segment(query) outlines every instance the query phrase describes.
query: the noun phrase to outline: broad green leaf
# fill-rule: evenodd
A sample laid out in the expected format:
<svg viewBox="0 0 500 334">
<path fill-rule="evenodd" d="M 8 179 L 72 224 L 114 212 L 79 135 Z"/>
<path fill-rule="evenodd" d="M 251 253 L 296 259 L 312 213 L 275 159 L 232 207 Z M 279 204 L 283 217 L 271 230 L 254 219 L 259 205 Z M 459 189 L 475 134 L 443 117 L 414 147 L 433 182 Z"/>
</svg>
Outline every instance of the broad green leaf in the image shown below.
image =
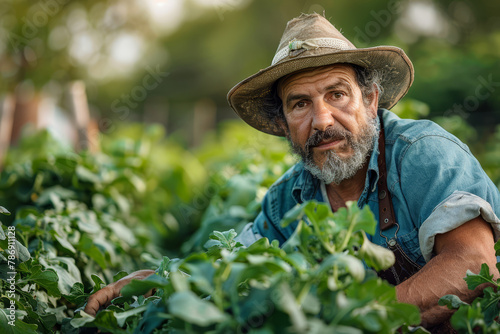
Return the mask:
<svg viewBox="0 0 500 334">
<path fill-rule="evenodd" d="M 258 240 L 245 249 L 241 250 L 241 252 L 246 253 L 244 252 L 251 253 L 265 251 L 269 249 L 270 245 L 269 239 L 267 238 L 262 238 Z"/>
<path fill-rule="evenodd" d="M 387 306 L 387 319 L 382 318 L 383 322 L 387 322 L 388 324 L 392 324 L 394 332 L 404 324 L 413 325 L 417 325 L 421 323 L 421 319 L 420 312 L 417 306 L 410 304 L 402 303 L 398 303 L 394 301 L 394 302 Z"/>
<path fill-rule="evenodd" d="M 499 240 L 495 243 L 494 247 L 495 251 L 495 255 L 498 256 L 500 256 L 500 240 Z"/>
<path fill-rule="evenodd" d="M 241 175 L 234 175 L 227 183 L 226 185 L 229 195 L 226 201 L 227 208 L 236 205 L 242 206 L 244 207 L 253 200 L 255 199 L 256 191 L 256 181 L 248 177 L 249 176 L 245 177 Z"/>
<path fill-rule="evenodd" d="M 175 291 L 178 292 L 185 291 L 189 291 L 190 285 L 189 287 L 188 277 L 180 272 L 181 271 L 174 271 L 176 272 L 171 272 L 169 278 Z"/>
<path fill-rule="evenodd" d="M 55 308 L 49 307 L 44 310 L 46 314 L 40 316 L 42 323 L 43 327 L 52 330 L 57 323 L 61 323 L 63 319 L 66 315 L 64 313 L 67 309 L 67 305 L 63 305 Z"/>
<path fill-rule="evenodd" d="M 75 191 L 65 188 L 59 185 L 55 185 L 42 191 L 40 195 L 36 201 L 37 205 L 44 206 L 50 204 L 57 205 L 55 204 L 62 201 L 60 200 L 74 199 L 78 197 Z"/>
<path fill-rule="evenodd" d="M 302 245 L 301 238 L 301 234 L 305 224 L 303 221 L 299 221 L 299 222 L 296 228 L 292 234 L 285 242 L 282 246 L 282 249 L 287 253 L 292 253 L 297 250 L 298 246 Z"/>
<path fill-rule="evenodd" d="M 307 204 L 307 202 L 301 205 L 297 205 L 287 212 L 284 216 L 281 221 L 281 225 L 282 227 L 286 227 L 292 223 L 293 222 L 301 219 L 304 215 L 304 209 Z"/>
<path fill-rule="evenodd" d="M 316 216 L 318 220 L 322 220 L 327 219 L 330 215 L 331 217 L 332 213 L 330 207 L 325 203 L 318 203 L 317 207 L 316 208 Z"/>
<path fill-rule="evenodd" d="M 376 226 L 377 224 L 373 214 L 367 205 L 364 206 L 363 209 L 359 209 L 356 202 L 350 201 L 346 203 L 348 210 L 348 216 L 351 220 L 351 224 L 354 224 L 353 232 L 354 231 L 362 230 L 371 235 L 375 234 Z"/>
<path fill-rule="evenodd" d="M 62 257 L 44 258 L 40 257 L 39 259 L 40 263 L 47 269 L 51 269 L 54 270 L 58 277 L 58 288 L 62 294 L 69 294 L 74 284 L 78 282 L 82 281 L 79 269 L 76 266 L 74 258 Z"/>
<path fill-rule="evenodd" d="M 497 290 L 496 292 L 492 287 L 488 287 L 483 290 L 483 297 L 479 300 L 482 309 L 485 321 L 487 325 L 491 325 L 500 314 L 500 292 Z"/>
<path fill-rule="evenodd" d="M 326 272 L 336 267 L 344 270 L 352 276 L 356 281 L 360 282 L 364 279 L 365 275 L 365 271 L 363 263 L 357 258 L 351 255 L 342 253 L 338 253 L 329 256 L 325 259 L 323 261 L 318 269 L 317 274 L 327 273 Z"/>
<path fill-rule="evenodd" d="M 285 281 L 278 287 L 279 297 L 274 299 L 274 300 L 278 302 L 278 307 L 288 314 L 291 322 L 293 326 L 293 331 L 299 332 L 305 332 L 307 329 L 307 322 L 306 317 L 297 301 L 295 296 L 292 292 L 289 286 Z"/>
<path fill-rule="evenodd" d="M 86 302 L 86 301 L 89 296 L 90 295 L 84 292 L 84 287 L 83 283 L 79 282 L 76 282 L 72 287 L 69 294 L 63 295 L 64 298 L 70 302 L 77 305 L 80 305 Z"/>
<path fill-rule="evenodd" d="M 240 286 L 246 279 L 252 280 L 260 275 L 251 269 L 253 269 L 259 266 L 249 266 L 244 263 L 240 263 L 236 262 L 231 264 L 230 269 L 229 276 L 222 280 L 222 290 L 224 291 L 224 295 L 227 295 L 234 300 L 238 300 L 239 295 L 237 291 Z M 220 270 L 216 272 L 215 271 L 214 276 L 208 284 L 214 285 L 214 289 L 216 284 L 220 283 L 221 278 L 217 275 L 220 273 Z M 196 282 L 200 279 L 195 279 L 195 284 L 199 284 Z M 213 294 L 214 292 L 209 293 Z"/>
<path fill-rule="evenodd" d="M 486 326 L 482 315 L 482 311 L 478 303 L 473 303 L 470 305 L 463 305 L 455 312 L 451 318 L 451 323 L 454 329 L 455 329 L 459 332 L 470 333 L 472 328 L 479 327 L 478 329 Z M 486 331 L 479 331 L 484 333 Z"/>
<path fill-rule="evenodd" d="M 342 322 L 343 323 L 354 325 L 358 328 L 363 328 L 366 332 L 387 333 L 395 333 L 403 324 L 419 324 L 421 320 L 419 311 L 416 306 L 408 304 L 398 303 L 393 299 L 387 303 L 382 303 L 376 298 L 369 298 L 370 293 L 376 295 L 376 291 L 366 291 L 362 284 L 356 288 L 362 288 L 365 292 L 359 295 L 359 299 L 351 300 L 351 306 L 354 302 L 355 307 L 347 313 Z"/>
<path fill-rule="evenodd" d="M 92 259 L 103 269 L 107 268 L 106 260 L 101 249 L 96 246 L 93 241 L 87 234 L 83 234 L 76 248 L 84 253 Z"/>
<path fill-rule="evenodd" d="M 128 275 L 129 274 L 125 271 L 121 271 L 119 272 L 113 276 L 113 282 L 115 282 Z"/>
<path fill-rule="evenodd" d="M 56 273 L 52 270 L 43 270 L 41 265 L 35 265 L 30 268 L 30 274 L 25 278 L 18 281 L 18 283 L 30 282 L 35 283 L 46 289 L 50 296 L 60 297 L 61 293 L 58 287 L 58 277 Z"/>
<path fill-rule="evenodd" d="M 147 188 L 147 186 L 144 180 L 139 176 L 133 173 L 129 170 L 127 170 L 126 173 L 127 179 L 130 184 L 132 184 L 139 193 L 144 193 Z"/>
<path fill-rule="evenodd" d="M 98 276 L 92 273 L 91 278 L 94 283 L 93 289 L 91 293 L 92 294 L 100 290 L 102 285 L 105 285 L 105 282 Z"/>
<path fill-rule="evenodd" d="M 298 252 L 294 252 L 286 256 L 285 260 L 291 264 L 297 271 L 301 272 L 305 272 L 310 266 L 303 254 Z"/>
<path fill-rule="evenodd" d="M 156 271 L 160 276 L 164 276 L 164 273 L 168 273 L 169 271 L 170 262 L 172 261 L 169 257 L 165 256 L 163 256 L 162 260 L 157 270 Z"/>
<path fill-rule="evenodd" d="M 96 174 L 91 171 L 85 167 L 81 165 L 77 165 L 75 171 L 77 176 L 79 180 L 91 183 L 100 184 L 100 182 L 102 182 L 101 178 Z"/>
<path fill-rule="evenodd" d="M 71 213 L 70 217 L 77 220 L 78 228 L 82 233 L 85 232 L 91 234 L 101 233 L 102 228 L 97 220 L 96 213 L 92 211 L 80 211 Z"/>
<path fill-rule="evenodd" d="M 270 289 L 251 288 L 246 296 L 238 302 L 238 312 L 236 312 L 234 316 L 239 323 L 247 323 L 251 321 L 253 317 L 257 315 L 262 318 L 269 316 L 275 313 L 277 302 L 272 299 L 275 298 L 279 298 L 280 294 L 278 288 L 273 285 Z"/>
<path fill-rule="evenodd" d="M 0 207 L 0 213 L 5 215 L 9 215 L 11 214 L 5 207 L 1 206 Z"/>
<path fill-rule="evenodd" d="M 228 316 L 221 311 L 213 304 L 205 300 L 203 300 L 190 291 L 184 291 L 180 292 L 177 292 L 171 295 L 168 302 L 169 308 L 169 313 L 183 320 L 188 323 L 204 327 L 227 320 Z"/>
<path fill-rule="evenodd" d="M 13 315 L 8 308 L 6 309 L 0 309 L 0 333 L 5 334 L 37 334 L 37 330 L 38 326 L 34 324 L 28 324 L 21 320 L 21 313 L 17 310 Z"/>
<path fill-rule="evenodd" d="M 141 306 L 134 308 L 124 312 L 115 312 L 114 315 L 118 324 L 118 326 L 122 327 L 125 325 L 125 321 L 131 316 L 140 314 L 144 312 L 148 306 L 149 305 L 141 305 Z"/>
<path fill-rule="evenodd" d="M 19 264 L 28 260 L 32 257 L 31 256 L 27 248 L 20 243 L 16 238 L 14 242 L 14 247 L 15 265 L 19 265 Z M 7 237 L 12 232 L 8 230 L 8 232 L 6 236 L 2 228 L 2 224 L 0 222 L 0 252 L 2 248 L 7 249 L 8 247 Z M 11 250 L 10 247 L 9 250 Z M 7 256 L 7 254 L 4 255 Z"/>
<path fill-rule="evenodd" d="M 319 203 L 310 201 L 305 203 L 304 210 L 305 215 L 310 222 L 312 222 L 313 226 L 318 224 L 320 220 L 317 213 L 316 208 L 320 205 Z"/>
<path fill-rule="evenodd" d="M 121 292 L 122 296 L 126 298 L 130 298 L 133 296 L 139 296 L 143 295 L 152 289 L 157 288 L 163 288 L 169 285 L 169 281 L 165 278 L 158 275 L 151 275 L 145 279 L 139 280 L 134 279 L 128 284 L 122 288 Z"/>
<path fill-rule="evenodd" d="M 385 281 L 375 276 L 362 282 L 356 282 L 351 285 L 345 290 L 348 298 L 350 299 L 362 301 L 377 301 L 377 303 L 385 305 L 396 301 L 396 292 L 395 287 L 391 285 Z"/>
<path fill-rule="evenodd" d="M 389 268 L 393 265 L 395 261 L 395 257 L 393 252 L 381 246 L 375 244 L 371 242 L 368 238 L 365 233 L 362 233 L 363 237 L 363 243 L 359 251 L 361 257 L 369 267 L 373 268 L 376 271 L 384 270 Z"/>
<path fill-rule="evenodd" d="M 115 312 L 110 310 L 102 310 L 94 317 L 88 314 L 83 311 L 80 311 L 79 316 L 72 319 L 70 323 L 73 327 L 77 328 L 86 327 L 93 327 L 97 326 L 101 331 L 114 333 L 118 333 L 123 331 L 118 327 L 117 321 L 115 317 Z"/>
<path fill-rule="evenodd" d="M 70 242 L 65 238 L 61 237 L 56 233 L 55 232 L 54 237 L 59 243 L 62 247 L 72 252 L 72 253 L 76 253 L 76 250 Z"/>
<path fill-rule="evenodd" d="M 357 258 L 348 254 L 346 254 L 339 257 L 337 262 L 335 263 L 340 263 L 344 265 L 344 266 L 353 277 L 356 281 L 362 281 L 365 277 L 365 270 L 363 265 L 361 261 Z"/>
<path fill-rule="evenodd" d="M 301 307 L 304 312 L 313 315 L 319 314 L 321 311 L 321 307 L 322 307 L 321 303 L 316 295 L 310 292 L 309 292 L 304 299 L 301 304 Z"/>
<path fill-rule="evenodd" d="M 136 237 L 135 236 L 132 230 L 121 222 L 109 222 L 109 227 L 112 231 L 113 235 L 114 235 L 119 238 L 123 241 L 130 245 L 133 245 L 137 243 Z"/>
<path fill-rule="evenodd" d="M 140 321 L 135 329 L 134 333 L 140 334 L 144 333 L 148 334 L 149 333 L 154 333 L 156 329 L 160 327 L 162 323 L 166 322 L 168 320 L 172 319 L 171 315 L 165 312 L 167 310 L 163 304 L 156 305 L 151 303 L 148 304 L 145 312 L 142 317 L 142 320 Z"/>
<path fill-rule="evenodd" d="M 234 239 L 237 235 L 236 231 L 233 229 L 228 230 L 230 231 L 219 232 L 221 231 L 214 231 L 210 234 L 209 238 L 211 239 L 205 245 L 206 248 L 215 246 L 220 246 L 229 250 L 232 251 L 233 249 L 236 245 L 236 241 L 234 241 Z"/>
<path fill-rule="evenodd" d="M 68 334 L 79 334 L 80 332 L 80 330 L 79 329 L 72 326 L 71 323 L 72 318 L 65 318 L 62 320 L 61 327 L 61 333 Z"/>
<path fill-rule="evenodd" d="M 5 240 L 6 238 L 6 236 L 3 230 L 3 225 L 0 221 L 0 240 Z"/>
<path fill-rule="evenodd" d="M 467 283 L 468 287 L 470 290 L 474 290 L 475 288 L 481 284 L 486 283 L 491 283 L 497 286 L 499 286 L 493 280 L 493 275 L 490 275 L 489 268 L 487 264 L 483 263 L 481 266 L 481 269 L 479 274 L 475 274 L 473 273 L 469 270 L 467 270 L 466 276 L 464 279 Z"/>
<path fill-rule="evenodd" d="M 23 262 L 28 261 L 31 257 L 29 250 L 23 245 L 18 241 L 16 239 L 16 242 L 17 256 L 20 262 Z"/>
<path fill-rule="evenodd" d="M 214 265 L 208 261 L 204 262 L 200 261 L 196 261 L 198 262 L 184 264 L 183 267 L 189 272 L 191 276 L 189 280 L 202 292 L 208 294 L 208 295 L 213 293 L 214 288 L 213 284 L 215 271 Z"/>
<path fill-rule="evenodd" d="M 469 305 L 469 304 L 462 301 L 458 296 L 449 294 L 451 295 L 446 295 L 440 298 L 438 304 L 442 306 L 446 306 L 450 309 L 458 309 L 460 306 L 465 305 Z"/>
</svg>

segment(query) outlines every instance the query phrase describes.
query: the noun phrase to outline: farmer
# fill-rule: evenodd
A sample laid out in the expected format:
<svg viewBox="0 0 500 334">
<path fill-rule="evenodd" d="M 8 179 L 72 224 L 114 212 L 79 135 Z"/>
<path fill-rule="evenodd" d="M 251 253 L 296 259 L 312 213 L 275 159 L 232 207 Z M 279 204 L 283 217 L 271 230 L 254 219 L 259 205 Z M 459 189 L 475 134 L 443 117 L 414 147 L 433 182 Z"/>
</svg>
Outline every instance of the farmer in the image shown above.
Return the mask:
<svg viewBox="0 0 500 334">
<path fill-rule="evenodd" d="M 452 135 L 430 121 L 402 120 L 389 110 L 406 94 L 414 78 L 413 66 L 404 52 L 396 47 L 386 46 L 358 49 L 322 16 L 317 14 L 303 15 L 288 23 L 271 66 L 237 84 L 228 94 L 229 104 L 243 120 L 260 131 L 274 135 L 287 137 L 293 150 L 302 160 L 284 174 L 269 190 L 262 203 L 262 211 L 253 223 L 246 225 L 238 240 L 247 246 L 263 236 L 284 243 L 293 234 L 296 223 L 282 229 L 280 222 L 285 213 L 299 203 L 313 199 L 329 203 L 333 211 L 345 206 L 347 201 L 357 201 L 359 207 L 369 205 L 379 223 L 372 241 L 393 251 L 396 259 L 395 266 L 378 274 L 396 286 L 398 301 L 416 305 L 420 308 L 423 326 L 430 327 L 444 323 L 452 312 L 438 305 L 439 298 L 447 294 L 457 294 L 462 300 L 470 301 L 482 293 L 480 288 L 470 292 L 463 278 L 468 269 L 478 273 L 483 262 L 496 271 L 494 243 L 500 235 L 500 193 L 465 145 Z M 119 294 L 120 289 L 133 278 L 146 278 L 153 271 L 139 271 L 99 291 L 90 298 L 85 311 L 92 314 Z"/>
</svg>

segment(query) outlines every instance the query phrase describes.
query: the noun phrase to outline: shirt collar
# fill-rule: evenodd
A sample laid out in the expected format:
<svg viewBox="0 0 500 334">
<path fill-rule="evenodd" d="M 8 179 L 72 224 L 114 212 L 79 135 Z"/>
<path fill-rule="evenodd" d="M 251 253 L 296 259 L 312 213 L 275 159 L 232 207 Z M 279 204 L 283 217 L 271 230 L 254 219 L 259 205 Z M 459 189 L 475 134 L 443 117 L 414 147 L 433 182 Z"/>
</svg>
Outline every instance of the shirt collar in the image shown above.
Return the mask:
<svg viewBox="0 0 500 334">
<path fill-rule="evenodd" d="M 306 201 L 314 199 L 322 199 L 317 197 L 320 189 L 320 180 L 315 177 L 308 171 L 303 167 L 303 162 L 299 162 L 301 172 L 297 178 L 292 189 L 292 196 L 296 202 L 296 203 L 300 204 Z"/>
<path fill-rule="evenodd" d="M 375 191 L 379 176 L 378 158 L 380 154 L 379 149 L 379 137 L 378 135 L 374 141 L 374 144 L 368 165 L 367 176 L 365 182 L 365 190 Z M 379 117 L 376 117 L 376 126 L 379 133 L 380 133 L 380 124 Z"/>
</svg>

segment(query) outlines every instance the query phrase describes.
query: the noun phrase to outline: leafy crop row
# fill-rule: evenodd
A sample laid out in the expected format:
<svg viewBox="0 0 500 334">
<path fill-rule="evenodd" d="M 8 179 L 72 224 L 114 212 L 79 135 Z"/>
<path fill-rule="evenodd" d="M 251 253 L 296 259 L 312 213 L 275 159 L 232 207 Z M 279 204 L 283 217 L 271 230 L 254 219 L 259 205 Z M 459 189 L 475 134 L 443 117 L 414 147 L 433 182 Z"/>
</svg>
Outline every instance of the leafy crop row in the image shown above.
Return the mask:
<svg viewBox="0 0 500 334">
<path fill-rule="evenodd" d="M 263 240 L 248 248 L 240 247 L 234 239 L 238 230 L 259 212 L 261 199 L 269 186 L 295 161 L 288 155 L 285 143 L 234 124 L 227 124 L 218 137 L 210 138 L 195 152 L 186 151 L 174 138 L 164 139 L 162 128 L 133 126 L 117 130 L 101 139 L 101 150 L 97 153 L 76 153 L 55 140 L 47 132 L 25 137 L 18 147 L 10 152 L 0 178 L 0 205 L 14 214 L 2 216 L 0 234 L 0 333 L 77 333 L 79 328 L 93 327 L 115 333 L 170 332 L 174 333 L 207 332 L 219 333 L 250 332 L 262 333 L 289 332 L 321 333 L 333 331 L 341 333 L 380 332 L 391 333 L 398 329 L 425 332 L 422 328 L 410 328 L 419 322 L 418 312 L 414 306 L 397 303 L 394 288 L 376 277 L 364 264 L 377 269 L 391 264 L 391 254 L 369 243 L 364 232 L 373 233 L 375 221 L 369 211 L 351 207 L 333 214 L 323 205 L 312 202 L 292 210 L 283 223 L 300 220 L 298 230 L 283 248 Z M 459 309 L 453 325 L 464 331 L 482 328 L 485 332 L 495 328 L 499 297 L 496 289 L 490 288 L 482 299 L 468 305 L 448 295 L 442 303 Z M 145 268 L 158 269 L 157 274 L 142 282 L 137 281 L 125 288 L 123 296 L 94 318 L 79 312 L 90 294 L 132 271 Z M 469 279 L 491 280 L 484 267 L 479 275 L 469 274 Z M 157 289 L 153 296 L 145 298 L 141 295 L 152 287 Z"/>
<path fill-rule="evenodd" d="M 270 243 L 267 239 L 261 239 L 248 248 L 243 248 L 234 239 L 236 231 L 214 232 L 207 244 L 208 252 L 196 252 L 183 259 L 164 259 L 156 274 L 143 281 L 135 281 L 126 287 L 121 298 L 115 301 L 114 305 L 99 313 L 96 318 L 81 315 L 70 322 L 74 326 L 93 326 L 116 333 L 124 332 L 119 327 L 139 333 L 151 333 L 157 330 L 161 332 L 242 333 L 256 331 L 260 333 L 324 333 L 329 332 L 362 333 L 392 333 L 401 327 L 407 332 L 409 324 L 418 324 L 420 320 L 418 309 L 414 306 L 396 302 L 395 288 L 365 270 L 362 259 L 379 269 L 392 265 L 394 258 L 391 252 L 368 241 L 364 231 L 374 234 L 376 221 L 368 208 L 361 210 L 352 201 L 347 209 L 342 209 L 333 215 L 324 203 L 308 202 L 292 211 L 285 217 L 284 224 L 300 219 L 300 223 L 294 234 L 280 250 L 277 242 Z M 136 298 L 153 288 L 159 289 L 154 296 L 146 298 Z"/>
<path fill-rule="evenodd" d="M 0 178 L 0 203 L 14 214 L 2 218 L 2 231 L 8 232 L 7 226 L 15 228 L 16 243 L 15 276 L 15 292 L 8 296 L 10 273 L 8 269 L 8 238 L 2 237 L 0 243 L 0 307 L 8 308 L 11 300 L 15 300 L 16 326 L 8 326 L 5 318 L 0 319 L 2 333 L 14 330 L 23 333 L 35 330 L 46 333 L 61 330 L 63 318 L 73 318 L 75 310 L 85 298 L 74 299 L 75 292 L 89 292 L 103 284 L 123 276 L 123 272 L 147 268 L 157 268 L 164 254 L 178 255 L 180 246 L 187 252 L 201 248 L 208 234 L 199 233 L 204 229 L 212 231 L 210 227 L 241 225 L 254 217 L 260 208 L 256 195 L 265 193 L 265 187 L 271 184 L 293 161 L 283 157 L 287 154 L 281 142 L 271 149 L 264 147 L 258 136 L 251 136 L 229 124 L 221 137 L 212 139 L 196 155 L 184 149 L 173 139 L 165 139 L 161 127 L 128 126 L 102 138 L 100 152 L 92 154 L 87 152 L 77 154 L 45 132 L 25 136 L 16 149 L 10 151 Z M 272 169 L 257 166 L 262 159 L 279 160 Z M 245 151 L 235 149 L 250 137 L 254 138 Z M 244 161 L 245 157 L 257 157 L 253 164 Z M 231 158 L 231 169 L 222 167 Z M 252 178 L 244 178 L 245 174 L 252 174 Z M 198 229 L 201 222 L 204 228 Z"/>
</svg>

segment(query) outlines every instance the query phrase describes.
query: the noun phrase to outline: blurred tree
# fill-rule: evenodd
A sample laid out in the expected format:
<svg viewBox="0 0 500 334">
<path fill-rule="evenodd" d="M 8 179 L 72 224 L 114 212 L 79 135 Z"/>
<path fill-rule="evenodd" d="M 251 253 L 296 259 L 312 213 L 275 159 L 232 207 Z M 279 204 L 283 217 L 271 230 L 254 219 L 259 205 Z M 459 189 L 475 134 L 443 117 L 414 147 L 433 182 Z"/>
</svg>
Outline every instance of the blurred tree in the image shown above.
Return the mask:
<svg viewBox="0 0 500 334">
<path fill-rule="evenodd" d="M 204 105 L 209 114 L 215 109 L 218 120 L 234 116 L 225 99 L 227 91 L 240 80 L 269 65 L 287 21 L 302 12 L 323 12 L 351 40 L 359 47 L 389 44 L 403 48 L 414 62 L 416 73 L 414 85 L 408 94 L 408 98 L 429 104 L 429 116 L 458 116 L 475 126 L 492 130 L 500 118 L 500 95 L 495 93 L 500 85 L 500 26 L 495 2 L 484 0 L 426 0 L 322 1 L 190 0 L 92 0 L 81 2 L 70 0 L 4 0 L 0 9 L 0 93 L 18 93 L 20 102 L 43 103 L 43 96 L 51 96 L 60 107 L 66 82 L 80 78 L 86 82 L 91 110 L 100 120 L 101 130 L 112 131 L 116 122 L 124 120 L 144 120 L 168 123 L 170 131 L 177 129 L 180 136 L 189 138 L 194 110 L 202 114 Z"/>
<path fill-rule="evenodd" d="M 94 0 L 82 2 L 70 0 L 41 0 L 37 1 L 17 0 L 4 0 L 0 9 L 0 66 L 1 72 L 0 95 L 14 95 L 16 119 L 22 123 L 29 121 L 39 122 L 46 115 L 40 115 L 41 106 L 46 98 L 50 98 L 60 104 L 68 82 L 75 80 L 84 80 L 92 90 L 106 85 L 110 78 L 120 77 L 123 82 L 122 88 L 134 83 L 138 68 L 153 57 L 159 56 L 154 47 L 157 30 L 152 22 L 148 3 L 133 0 L 121 1 L 112 0 L 104 1 Z M 92 95 L 91 102 L 98 103 Z M 18 131 L 14 131 L 12 136 L 17 136 Z M 146 67 L 150 71 L 154 73 L 154 69 Z"/>
</svg>

